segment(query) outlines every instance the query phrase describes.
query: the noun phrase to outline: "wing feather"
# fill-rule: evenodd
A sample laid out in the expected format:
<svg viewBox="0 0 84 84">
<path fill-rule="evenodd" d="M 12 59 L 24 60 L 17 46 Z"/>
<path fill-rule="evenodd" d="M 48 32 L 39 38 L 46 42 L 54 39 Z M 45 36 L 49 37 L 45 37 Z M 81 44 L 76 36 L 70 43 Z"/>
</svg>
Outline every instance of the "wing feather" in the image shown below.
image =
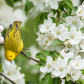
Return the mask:
<svg viewBox="0 0 84 84">
<path fill-rule="evenodd" d="M 23 42 L 22 41 L 20 32 L 20 28 L 19 28 L 21 24 L 20 23 L 19 21 L 15 21 L 14 23 L 15 23 L 12 31 L 11 32 L 9 31 L 10 32 L 6 35 L 4 45 L 4 49 L 6 50 L 10 50 L 18 53 L 22 50 L 23 46 Z"/>
</svg>

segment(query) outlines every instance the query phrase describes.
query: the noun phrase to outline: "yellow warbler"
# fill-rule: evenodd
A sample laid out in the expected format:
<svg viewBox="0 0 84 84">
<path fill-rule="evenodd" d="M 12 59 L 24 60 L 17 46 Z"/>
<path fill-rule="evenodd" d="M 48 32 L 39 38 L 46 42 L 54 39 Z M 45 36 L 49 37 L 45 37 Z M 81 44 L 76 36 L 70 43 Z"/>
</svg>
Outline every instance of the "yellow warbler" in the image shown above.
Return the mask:
<svg viewBox="0 0 84 84">
<path fill-rule="evenodd" d="M 22 51 L 23 47 L 23 43 L 21 37 L 20 31 L 20 27 L 22 23 L 21 21 L 15 21 L 13 24 L 13 29 L 12 30 L 8 30 L 5 37 L 4 45 L 5 55 L 6 59 L 10 61 L 14 60 L 15 56 L 16 58 L 18 54 Z"/>
</svg>

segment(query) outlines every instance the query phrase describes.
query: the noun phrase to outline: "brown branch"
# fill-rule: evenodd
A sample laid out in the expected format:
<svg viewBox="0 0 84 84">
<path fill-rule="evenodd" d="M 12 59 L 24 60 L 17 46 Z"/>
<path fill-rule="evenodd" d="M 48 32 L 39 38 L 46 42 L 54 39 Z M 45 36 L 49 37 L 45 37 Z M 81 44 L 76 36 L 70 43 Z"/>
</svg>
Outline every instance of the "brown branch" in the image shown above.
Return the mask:
<svg viewBox="0 0 84 84">
<path fill-rule="evenodd" d="M 25 50 L 29 50 L 31 49 L 23 48 Z"/>
<path fill-rule="evenodd" d="M 64 9 L 63 11 L 66 13 L 67 13 Z"/>
<path fill-rule="evenodd" d="M 31 59 L 39 63 L 40 63 L 42 62 L 36 59 L 31 57 L 29 58 L 25 52 L 21 51 L 21 53 L 29 59 Z"/>
<path fill-rule="evenodd" d="M 10 79 L 4 75 L 0 72 L 0 76 L 1 75 L 8 80 L 13 84 L 17 84 L 15 83 Z"/>
<path fill-rule="evenodd" d="M 4 43 L 0 43 L 0 45 L 4 45 Z"/>
<path fill-rule="evenodd" d="M 31 59 L 39 63 L 40 63 L 42 62 L 36 59 L 31 57 L 29 58 L 25 52 L 23 51 L 19 52 L 21 53 L 29 59 Z M 4 43 L 0 43 L 0 45 L 4 45 Z"/>
<path fill-rule="evenodd" d="M 60 20 L 59 11 L 57 9 L 57 12 L 58 22 L 59 24 Z"/>
</svg>

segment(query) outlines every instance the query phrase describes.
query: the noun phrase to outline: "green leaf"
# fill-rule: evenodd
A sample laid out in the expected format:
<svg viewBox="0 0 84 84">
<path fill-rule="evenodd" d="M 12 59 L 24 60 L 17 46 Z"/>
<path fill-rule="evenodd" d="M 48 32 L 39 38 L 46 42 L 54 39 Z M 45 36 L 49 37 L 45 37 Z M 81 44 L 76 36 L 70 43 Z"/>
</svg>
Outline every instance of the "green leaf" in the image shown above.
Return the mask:
<svg viewBox="0 0 84 84">
<path fill-rule="evenodd" d="M 68 73 L 66 77 L 67 81 L 69 81 L 71 77 Z"/>
<path fill-rule="evenodd" d="M 37 53 L 35 57 L 43 61 L 46 61 L 46 56 L 42 53 Z"/>
<path fill-rule="evenodd" d="M 12 1 L 10 0 L 5 0 L 6 3 L 11 7 L 13 7 L 14 6 Z"/>
<path fill-rule="evenodd" d="M 58 9 L 59 12 L 59 16 L 61 16 L 62 12 L 62 10 L 60 9 Z"/>
<path fill-rule="evenodd" d="M 42 77 L 40 84 L 52 84 L 52 80 L 51 75 L 49 72 L 48 75 L 47 73 L 43 79 Z"/>
<path fill-rule="evenodd" d="M 29 10 L 30 12 L 30 9 L 34 6 L 33 3 L 28 0 L 26 0 L 25 4 L 25 8 L 26 14 L 26 16 Z"/>
<path fill-rule="evenodd" d="M 53 22 L 54 23 L 55 23 L 55 19 L 56 18 L 52 17 L 51 18 Z"/>
<path fill-rule="evenodd" d="M 84 80 L 80 80 L 82 84 L 84 84 Z"/>
<path fill-rule="evenodd" d="M 83 68 L 82 73 L 84 76 L 84 70 Z"/>
<path fill-rule="evenodd" d="M 53 45 L 55 46 L 61 44 L 65 42 L 63 41 L 58 40 L 60 39 L 54 39 Z"/>
<path fill-rule="evenodd" d="M 69 58 L 68 60 L 68 64 L 72 59 L 74 58 Z"/>
<path fill-rule="evenodd" d="M 37 82 L 33 81 L 28 81 L 24 84 L 39 84 Z"/>
<path fill-rule="evenodd" d="M 34 31 L 37 32 L 38 30 L 38 25 L 43 23 L 44 21 L 44 20 L 48 14 L 48 12 L 43 12 L 39 14 L 36 18 L 34 24 Z"/>
<path fill-rule="evenodd" d="M 84 84 L 84 80 L 78 80 L 78 83 L 80 84 Z"/>
<path fill-rule="evenodd" d="M 43 50 L 45 51 L 41 51 L 41 53 L 37 53 L 35 57 L 38 58 L 43 61 L 46 61 L 46 57 L 49 56 L 50 56 L 50 52 L 47 50 Z"/>
<path fill-rule="evenodd" d="M 62 17 L 64 18 L 68 16 L 68 14 L 67 13 L 63 13 Z"/>
<path fill-rule="evenodd" d="M 2 65 L 0 63 L 0 73 L 2 70 Z"/>
<path fill-rule="evenodd" d="M 60 84 L 60 82 L 61 82 L 59 77 L 57 78 L 53 78 L 53 83 L 51 84 Z"/>
<path fill-rule="evenodd" d="M 66 5 L 68 4 L 63 4 L 63 6 L 67 11 L 68 14 L 71 10 L 69 6 Z"/>
<path fill-rule="evenodd" d="M 57 56 L 55 54 L 57 53 L 55 51 L 51 51 L 50 54 L 51 57 L 54 58 Z"/>
<path fill-rule="evenodd" d="M 74 8 L 73 6 L 73 11 L 76 12 L 78 8 L 75 6 Z"/>
<path fill-rule="evenodd" d="M 37 63 L 34 67 L 34 69 L 36 69 L 40 68 L 39 63 Z"/>
<path fill-rule="evenodd" d="M 71 81 L 65 81 L 65 84 L 73 84 L 73 82 Z"/>
<path fill-rule="evenodd" d="M 30 59 L 31 56 L 31 53 L 29 52 L 28 51 L 27 55 Z"/>
<path fill-rule="evenodd" d="M 47 56 L 50 56 L 50 52 L 47 50 L 45 50 L 41 53 L 43 53 Z"/>
<path fill-rule="evenodd" d="M 41 67 L 44 67 L 46 63 L 45 62 L 41 62 L 41 64 L 37 63 L 34 67 L 34 69 L 37 69 Z"/>
<path fill-rule="evenodd" d="M 73 5 L 71 0 L 63 0 L 72 10 L 73 6 Z"/>
</svg>

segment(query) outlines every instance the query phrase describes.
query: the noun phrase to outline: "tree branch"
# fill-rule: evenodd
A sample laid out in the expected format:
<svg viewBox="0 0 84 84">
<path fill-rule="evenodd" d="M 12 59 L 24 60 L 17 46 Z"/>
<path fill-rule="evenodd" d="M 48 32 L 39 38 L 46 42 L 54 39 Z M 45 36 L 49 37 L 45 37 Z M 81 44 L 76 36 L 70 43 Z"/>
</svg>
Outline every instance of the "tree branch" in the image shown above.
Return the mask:
<svg viewBox="0 0 84 84">
<path fill-rule="evenodd" d="M 17 84 L 15 83 L 10 79 L 4 75 L 0 72 L 0 76 L 1 75 L 8 80 L 13 84 Z"/>
<path fill-rule="evenodd" d="M 36 59 L 31 57 L 29 58 L 25 52 L 23 51 L 19 52 L 21 53 L 26 57 L 29 59 L 31 59 L 39 63 L 40 63 L 42 62 Z M 0 45 L 4 45 L 4 43 L 0 43 Z"/>
<path fill-rule="evenodd" d="M 25 52 L 21 51 L 21 53 L 29 59 L 31 59 L 39 63 L 40 63 L 42 62 L 36 59 L 31 57 L 29 58 Z"/>
<path fill-rule="evenodd" d="M 59 24 L 60 20 L 59 11 L 57 9 L 57 12 L 58 22 Z"/>
<path fill-rule="evenodd" d="M 4 43 L 0 43 L 0 45 L 4 45 Z"/>
</svg>

